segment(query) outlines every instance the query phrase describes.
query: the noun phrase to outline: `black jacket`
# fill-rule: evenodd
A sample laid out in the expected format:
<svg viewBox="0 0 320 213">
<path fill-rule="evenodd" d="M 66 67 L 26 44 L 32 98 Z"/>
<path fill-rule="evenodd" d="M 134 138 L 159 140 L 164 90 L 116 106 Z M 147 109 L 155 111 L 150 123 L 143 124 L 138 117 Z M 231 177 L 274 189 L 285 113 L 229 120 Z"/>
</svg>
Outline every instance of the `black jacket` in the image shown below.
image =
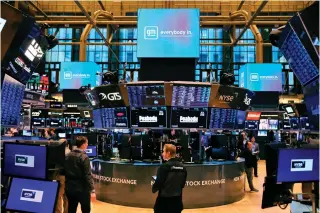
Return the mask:
<svg viewBox="0 0 320 213">
<path fill-rule="evenodd" d="M 242 153 L 242 156 L 245 160 L 245 165 L 247 168 L 251 168 L 253 167 L 256 160 L 256 156 L 252 154 L 252 151 L 246 148 Z"/>
<path fill-rule="evenodd" d="M 187 173 L 186 169 L 181 162 L 174 158 L 175 159 L 171 159 L 166 163 L 161 165 L 157 173 L 157 178 L 152 188 L 153 193 L 159 191 L 157 200 L 154 209 L 160 212 L 165 212 L 169 210 L 175 210 L 180 211 L 183 209 L 182 198 L 182 191 L 186 183 Z"/>
<path fill-rule="evenodd" d="M 79 149 L 75 149 L 66 155 L 65 167 L 66 187 L 66 191 L 70 192 L 71 193 L 75 193 L 92 192 L 94 188 L 94 185 L 91 171 L 90 162 L 90 161 L 87 155 L 84 151 Z"/>
</svg>

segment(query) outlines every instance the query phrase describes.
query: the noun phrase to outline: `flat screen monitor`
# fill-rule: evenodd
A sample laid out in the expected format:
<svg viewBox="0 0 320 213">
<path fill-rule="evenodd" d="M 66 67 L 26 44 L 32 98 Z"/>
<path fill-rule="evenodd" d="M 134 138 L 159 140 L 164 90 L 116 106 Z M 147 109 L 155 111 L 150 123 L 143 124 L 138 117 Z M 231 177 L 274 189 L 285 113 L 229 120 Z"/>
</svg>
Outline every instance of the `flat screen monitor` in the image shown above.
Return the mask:
<svg viewBox="0 0 320 213">
<path fill-rule="evenodd" d="M 237 109 L 237 114 L 236 121 L 234 127 L 236 129 L 244 129 L 245 127 L 246 111 L 238 110 Z"/>
<path fill-rule="evenodd" d="M 260 131 L 262 130 L 258 131 L 258 136 L 262 137 L 266 137 L 268 132 L 266 131 Z"/>
<path fill-rule="evenodd" d="M 259 125 L 259 121 L 253 121 L 247 120 L 249 121 L 245 121 L 245 129 L 252 130 L 258 130 Z"/>
<path fill-rule="evenodd" d="M 173 86 L 172 99 L 172 103 L 171 105 L 175 107 L 208 107 L 210 95 L 211 88 L 210 85 L 202 86 L 204 85 L 192 85 L 174 84 Z"/>
<path fill-rule="evenodd" d="M 278 120 L 276 119 L 260 119 L 259 126 L 259 130 L 277 130 L 278 128 Z"/>
<path fill-rule="evenodd" d="M 207 120 L 208 108 L 186 108 L 172 107 L 171 118 L 171 128 L 206 128 L 207 126 Z"/>
<path fill-rule="evenodd" d="M 1 126 L 15 127 L 19 125 L 21 107 L 24 95 L 25 86 L 18 81 L 6 74 L 5 73 L 4 78 L 2 83 L 1 98 Z"/>
<path fill-rule="evenodd" d="M 124 128 L 128 127 L 128 120 L 126 107 L 120 107 L 116 108 L 103 108 L 101 109 L 102 123 L 102 127 L 105 128 Z"/>
<path fill-rule="evenodd" d="M 9 176 L 16 176 L 30 178 L 46 179 L 47 167 L 46 163 L 47 155 L 47 146 L 43 146 L 26 144 L 19 144 L 8 142 L 4 142 L 4 162 L 3 171 L 4 175 Z"/>
<path fill-rule="evenodd" d="M 100 66 L 93 62 L 62 62 L 61 65 L 61 69 L 59 77 L 60 88 L 61 90 L 66 89 L 78 89 L 82 86 L 86 86 L 90 85 L 91 87 L 95 87 L 100 85 L 101 83 L 101 75 L 97 75 L 97 73 L 101 72 L 101 70 Z"/>
<path fill-rule="evenodd" d="M 237 115 L 237 110 L 233 109 L 225 109 L 215 108 L 211 108 L 210 113 L 210 117 L 209 128 L 212 129 L 233 129 L 236 121 Z"/>
<path fill-rule="evenodd" d="M 64 127 L 64 118 L 47 118 L 46 121 L 46 127 L 60 128 Z"/>
<path fill-rule="evenodd" d="M 58 192 L 59 188 L 59 182 L 53 181 L 37 180 L 18 178 L 14 177 L 11 182 L 8 197 L 5 208 L 10 211 L 28 212 L 43 213 L 53 213 L 55 210 L 55 206 Z"/>
<path fill-rule="evenodd" d="M 300 182 L 319 181 L 319 149 L 311 149 L 301 148 L 299 149 L 279 149 L 279 153 L 277 173 L 277 182 Z"/>
<path fill-rule="evenodd" d="M 299 129 L 299 125 L 300 127 L 299 122 L 299 118 L 295 117 L 291 118 L 290 119 L 290 123 L 291 129 L 295 129 L 293 130 L 298 129 Z"/>
<path fill-rule="evenodd" d="M 309 118 L 307 117 L 300 117 L 300 126 L 302 130 L 309 130 L 310 129 Z"/>
<path fill-rule="evenodd" d="M 131 127 L 145 127 L 162 128 L 167 127 L 167 111 L 166 107 L 131 107 L 131 116 L 130 114 L 131 122 Z"/>
<path fill-rule="evenodd" d="M 127 85 L 127 88 L 130 106 L 135 107 L 156 106 L 165 106 L 164 84 L 160 84 L 154 85 L 144 84 L 146 85 Z"/>
<path fill-rule="evenodd" d="M 86 151 L 86 155 L 87 154 L 89 158 L 93 158 L 97 157 L 97 146 L 93 146 L 89 145 L 85 151 Z"/>
<path fill-rule="evenodd" d="M 94 124 L 94 128 L 98 128 L 99 129 L 103 128 L 102 125 L 102 118 L 101 109 L 94 109 L 93 112 L 93 118 Z"/>
</svg>

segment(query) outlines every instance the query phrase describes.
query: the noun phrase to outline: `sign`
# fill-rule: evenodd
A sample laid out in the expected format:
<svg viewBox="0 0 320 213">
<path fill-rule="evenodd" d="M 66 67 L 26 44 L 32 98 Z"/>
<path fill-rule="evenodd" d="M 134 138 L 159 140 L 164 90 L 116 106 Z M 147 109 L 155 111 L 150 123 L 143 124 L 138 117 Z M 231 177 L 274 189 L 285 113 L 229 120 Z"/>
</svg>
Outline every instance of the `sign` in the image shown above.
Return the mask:
<svg viewBox="0 0 320 213">
<path fill-rule="evenodd" d="M 61 90 L 66 89 L 78 89 L 82 86 L 87 86 L 90 84 L 91 87 L 99 86 L 101 83 L 101 76 L 96 74 L 101 71 L 101 69 L 96 63 L 92 62 L 62 62 L 61 65 L 61 69 L 59 77 L 60 81 L 60 88 Z"/>
<path fill-rule="evenodd" d="M 182 108 L 172 107 L 171 118 L 171 127 L 174 128 L 206 128 L 207 124 L 207 114 L 208 108 Z"/>
<path fill-rule="evenodd" d="M 108 108 L 125 107 L 125 104 L 122 96 L 120 90 L 119 85 L 104 85 L 106 86 L 101 86 L 97 87 L 94 89 L 99 103 L 99 107 L 102 108 Z"/>
<path fill-rule="evenodd" d="M 246 120 L 251 120 L 255 121 L 260 119 L 261 112 L 248 112 Z"/>
<path fill-rule="evenodd" d="M 157 195 L 150 192 L 154 183 L 153 175 L 157 174 L 157 170 L 160 165 L 151 164 L 138 166 L 131 164 L 122 164 L 120 165 L 99 160 L 94 160 L 92 163 L 92 170 L 94 182 L 94 186 L 98 200 L 104 202 L 109 202 L 127 206 L 147 208 L 153 208 Z M 245 193 L 243 189 L 245 181 L 244 174 L 244 161 L 229 164 L 213 165 L 185 165 L 188 174 L 185 186 L 183 190 L 183 203 L 185 208 L 195 208 L 212 207 L 220 205 L 227 204 L 240 200 L 244 197 Z"/>
<path fill-rule="evenodd" d="M 273 91 L 277 91 L 281 92 L 282 90 L 282 64 L 278 64 L 274 63 L 270 64 L 266 63 L 261 64 L 255 63 L 249 63 L 242 66 L 239 71 L 240 77 L 239 84 L 240 82 L 240 87 L 248 89 L 252 91 L 266 91 L 264 92 Z"/>
<path fill-rule="evenodd" d="M 200 51 L 200 13 L 199 9 L 138 9 L 138 28 L 137 57 L 142 58 L 199 58 Z"/>
</svg>

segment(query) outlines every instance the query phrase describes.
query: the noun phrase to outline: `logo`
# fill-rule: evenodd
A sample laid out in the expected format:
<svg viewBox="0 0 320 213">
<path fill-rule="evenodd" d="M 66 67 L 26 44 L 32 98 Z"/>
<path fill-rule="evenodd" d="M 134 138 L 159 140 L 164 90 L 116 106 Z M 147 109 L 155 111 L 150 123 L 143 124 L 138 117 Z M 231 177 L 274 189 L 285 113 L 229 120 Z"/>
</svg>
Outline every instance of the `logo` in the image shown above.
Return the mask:
<svg viewBox="0 0 320 213">
<path fill-rule="evenodd" d="M 72 72 L 71 71 L 67 71 L 65 72 L 64 73 L 64 79 L 68 79 L 66 80 L 71 79 L 72 79 Z"/>
<path fill-rule="evenodd" d="M 88 154 L 92 154 L 93 152 L 93 150 L 91 149 L 86 149 L 86 153 Z"/>
<path fill-rule="evenodd" d="M 109 93 L 107 96 L 105 93 L 101 93 L 98 95 L 102 97 L 101 100 L 108 100 L 112 101 L 121 100 L 121 96 L 120 96 L 119 92 L 114 92 L 116 93 Z"/>
<path fill-rule="evenodd" d="M 250 76 L 250 81 L 259 81 L 259 74 L 257 73 L 251 73 Z"/>
<path fill-rule="evenodd" d="M 157 40 L 158 38 L 158 27 L 156 26 L 145 26 L 144 31 L 144 39 L 147 40 Z"/>
<path fill-rule="evenodd" d="M 291 162 L 291 170 L 292 172 L 307 171 L 312 171 L 313 169 L 313 159 L 292 159 Z"/>
<path fill-rule="evenodd" d="M 42 58 L 44 54 L 40 46 L 36 41 L 34 38 L 31 43 L 28 47 L 25 53 L 25 55 L 32 63 L 36 57 L 38 60 Z"/>
<path fill-rule="evenodd" d="M 180 123 L 198 123 L 198 117 L 193 116 L 195 117 L 188 117 L 190 116 L 184 117 L 185 116 L 180 116 Z"/>
<path fill-rule="evenodd" d="M 18 155 L 17 153 L 15 156 L 15 166 L 30 167 L 34 167 L 34 156 L 22 155 Z"/>
<path fill-rule="evenodd" d="M 22 189 L 20 200 L 26 201 L 33 202 L 41 203 L 42 201 L 43 195 L 43 191 L 27 189 Z"/>
<path fill-rule="evenodd" d="M 37 117 L 39 117 L 41 113 L 41 111 L 37 111 L 39 112 L 32 112 L 32 116 Z"/>
<path fill-rule="evenodd" d="M 246 93 L 245 97 L 244 102 L 247 106 L 249 106 L 251 102 L 251 98 L 248 98 L 248 94 Z"/>
<path fill-rule="evenodd" d="M 151 122 L 149 123 L 154 123 L 158 122 L 158 120 L 156 116 L 139 116 L 139 122 L 142 123 Z"/>
</svg>

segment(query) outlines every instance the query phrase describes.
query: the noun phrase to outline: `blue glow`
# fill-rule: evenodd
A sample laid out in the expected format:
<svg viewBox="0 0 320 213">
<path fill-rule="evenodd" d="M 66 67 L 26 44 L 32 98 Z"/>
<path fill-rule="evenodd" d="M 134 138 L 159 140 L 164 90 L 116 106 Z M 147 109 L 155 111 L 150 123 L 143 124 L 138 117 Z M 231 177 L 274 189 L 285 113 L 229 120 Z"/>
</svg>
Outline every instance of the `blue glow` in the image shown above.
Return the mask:
<svg viewBox="0 0 320 213">
<path fill-rule="evenodd" d="M 200 13 L 199 9 L 138 9 L 138 37 L 137 54 L 138 58 L 199 58 L 200 42 Z"/>
</svg>

